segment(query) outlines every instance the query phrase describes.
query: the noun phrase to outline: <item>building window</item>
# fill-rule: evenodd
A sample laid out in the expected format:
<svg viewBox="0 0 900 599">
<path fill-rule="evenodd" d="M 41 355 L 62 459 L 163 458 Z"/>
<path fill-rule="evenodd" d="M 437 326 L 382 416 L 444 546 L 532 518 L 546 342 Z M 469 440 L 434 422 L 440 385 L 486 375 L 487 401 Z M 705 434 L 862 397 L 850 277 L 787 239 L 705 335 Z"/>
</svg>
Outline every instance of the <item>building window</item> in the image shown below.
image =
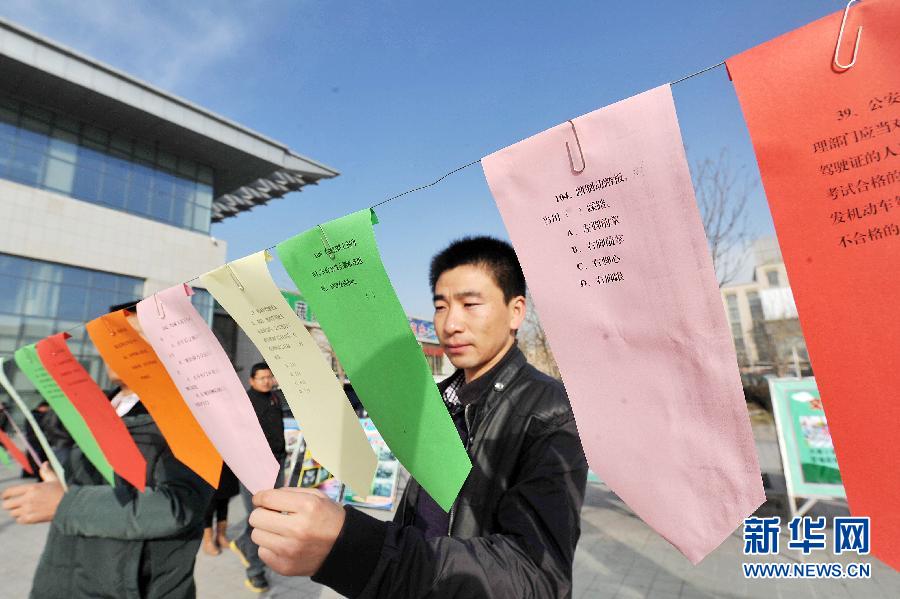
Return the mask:
<svg viewBox="0 0 900 599">
<path fill-rule="evenodd" d="M 765 317 L 760 297 L 758 291 L 747 291 L 747 298 L 751 315 L 753 341 L 756 347 L 757 355 L 759 362 L 766 363 L 771 363 L 773 350 L 772 341 L 766 327 Z"/>
<path fill-rule="evenodd" d="M 140 300 L 143 294 L 144 281 L 138 278 L 42 261 L 0 253 L 0 355 L 10 357 L 19 348 L 59 332 L 68 331 L 72 336 L 68 341 L 68 347 L 76 358 L 101 385 L 108 383 L 99 354 L 87 335 L 83 323 L 107 313 L 110 306 Z M 16 368 L 13 380 L 14 386 L 25 394 L 36 393 L 22 373 Z"/>
<path fill-rule="evenodd" d="M 780 287 L 779 272 L 776 270 L 770 270 L 766 273 L 769 285 L 769 286 L 774 287 Z"/>
<path fill-rule="evenodd" d="M 431 371 L 432 375 L 439 375 L 443 373 L 443 363 L 444 357 L 441 355 L 434 355 L 426 354 L 426 360 L 428 364 Z"/>
<path fill-rule="evenodd" d="M 731 323 L 740 325 L 741 321 L 738 303 L 738 298 L 736 294 L 731 293 L 726 295 L 726 299 L 728 310 L 729 319 Z"/>
<path fill-rule="evenodd" d="M 187 229 L 209 233 L 213 195 L 213 174 L 210 168 L 160 150 L 154 146 L 110 133 L 84 123 L 74 122 L 58 114 L 3 96 L 0 100 L 0 177 L 30 186 L 47 190 Z"/>
<path fill-rule="evenodd" d="M 730 322 L 732 334 L 738 356 L 739 362 L 743 364 L 746 360 L 746 349 L 743 334 L 743 330 L 741 321 L 737 295 L 733 293 L 726 294 L 726 300 L 728 312 L 728 317 Z"/>
<path fill-rule="evenodd" d="M 757 322 L 761 322 L 765 319 L 759 294 L 755 291 L 746 292 L 752 321 Z"/>
<path fill-rule="evenodd" d="M 194 293 L 191 297 L 192 304 L 204 319 L 208 325 L 212 325 L 214 312 L 215 301 L 211 294 L 206 290 L 201 288 L 193 288 Z"/>
</svg>

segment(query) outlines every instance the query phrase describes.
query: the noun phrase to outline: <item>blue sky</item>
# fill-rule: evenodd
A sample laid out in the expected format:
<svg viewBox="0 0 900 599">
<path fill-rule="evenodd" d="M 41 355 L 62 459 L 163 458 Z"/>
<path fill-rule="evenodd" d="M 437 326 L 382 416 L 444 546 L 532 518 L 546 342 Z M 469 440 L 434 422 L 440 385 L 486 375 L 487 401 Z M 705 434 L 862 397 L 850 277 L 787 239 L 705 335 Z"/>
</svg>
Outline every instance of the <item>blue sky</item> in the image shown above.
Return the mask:
<svg viewBox="0 0 900 599">
<path fill-rule="evenodd" d="M 376 203 L 565 120 L 696 71 L 841 8 L 845 3 L 833 0 L 736 0 L 673 2 L 432 2 L 428 1 L 362 2 L 285 1 L 193 2 L 163 0 L 150 2 L 3 0 L 0 15 L 283 142 L 298 152 L 337 168 L 343 175 L 212 227 L 212 235 L 229 243 L 228 259 L 240 258 L 317 224 Z M 408 313 L 431 316 L 427 271 L 429 257 L 457 236 L 484 233 L 507 237 L 479 166 L 475 165 L 434 187 L 380 207 L 376 233 L 389 274 Z M 723 67 L 673 87 L 685 144 L 692 160 L 713 156 L 726 147 L 733 163 L 758 178 L 756 162 L 734 92 Z M 774 228 L 761 190 L 752 197 L 750 221 L 756 235 L 771 235 Z M 289 285 L 286 275 L 277 274 L 280 283 Z"/>
</svg>

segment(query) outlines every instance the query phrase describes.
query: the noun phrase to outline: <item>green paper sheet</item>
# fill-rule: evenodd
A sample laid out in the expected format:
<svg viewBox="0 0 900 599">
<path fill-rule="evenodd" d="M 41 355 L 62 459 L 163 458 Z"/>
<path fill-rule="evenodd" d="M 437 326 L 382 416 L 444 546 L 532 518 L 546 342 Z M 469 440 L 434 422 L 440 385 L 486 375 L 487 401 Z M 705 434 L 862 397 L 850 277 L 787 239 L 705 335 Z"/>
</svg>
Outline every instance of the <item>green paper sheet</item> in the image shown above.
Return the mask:
<svg viewBox="0 0 900 599">
<path fill-rule="evenodd" d="M 9 465 L 11 460 L 8 454 L 4 448 L 0 447 L 0 462 L 4 465 Z"/>
<path fill-rule="evenodd" d="M 443 509 L 449 511 L 471 468 L 471 463 L 437 388 L 421 348 L 416 341 L 406 316 L 381 261 L 372 225 L 378 222 L 373 211 L 366 209 L 309 230 L 279 244 L 277 250 L 279 258 L 311 307 L 375 425 L 394 454 Z"/>
<path fill-rule="evenodd" d="M 23 372 L 56 413 L 67 430 L 84 454 L 109 484 L 114 485 L 114 477 L 113 470 L 81 415 L 53 379 L 42 364 L 38 356 L 35 343 L 16 350 L 14 357 L 16 363 Z"/>
<path fill-rule="evenodd" d="M 0 384 L 10 396 L 18 407 L 22 412 L 24 417 L 30 426 L 48 461 L 64 489 L 67 489 L 63 468 L 34 417 L 9 380 L 6 376 L 4 370 L 4 366 L 7 360 L 6 358 L 0 358 Z"/>
</svg>

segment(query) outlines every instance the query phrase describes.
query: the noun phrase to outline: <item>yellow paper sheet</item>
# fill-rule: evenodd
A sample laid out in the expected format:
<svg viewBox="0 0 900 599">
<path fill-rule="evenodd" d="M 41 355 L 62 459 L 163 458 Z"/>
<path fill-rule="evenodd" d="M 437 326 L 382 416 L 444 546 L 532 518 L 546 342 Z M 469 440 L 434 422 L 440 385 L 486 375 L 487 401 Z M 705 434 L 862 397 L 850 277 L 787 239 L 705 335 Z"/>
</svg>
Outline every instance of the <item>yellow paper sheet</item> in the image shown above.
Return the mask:
<svg viewBox="0 0 900 599">
<path fill-rule="evenodd" d="M 200 277 L 202 284 L 230 314 L 260 351 L 276 378 L 290 407 L 301 426 L 309 447 L 316 460 L 353 489 L 363 493 L 370 487 L 376 467 L 376 457 L 342 388 L 312 337 L 285 300 L 272 279 L 266 264 L 268 252 L 259 252 L 216 269 Z"/>
</svg>

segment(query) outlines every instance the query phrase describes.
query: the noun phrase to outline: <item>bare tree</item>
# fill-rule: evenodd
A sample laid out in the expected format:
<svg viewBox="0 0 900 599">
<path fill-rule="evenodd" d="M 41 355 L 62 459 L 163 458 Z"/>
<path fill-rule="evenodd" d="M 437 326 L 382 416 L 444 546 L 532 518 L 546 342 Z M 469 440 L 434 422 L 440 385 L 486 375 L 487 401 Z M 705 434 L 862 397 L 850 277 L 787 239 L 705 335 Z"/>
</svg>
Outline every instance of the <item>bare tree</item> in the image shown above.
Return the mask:
<svg viewBox="0 0 900 599">
<path fill-rule="evenodd" d="M 732 167 L 726 148 L 722 149 L 717 158 L 707 158 L 695 162 L 693 172 L 694 187 L 716 274 L 720 287 L 725 286 L 736 278 L 742 268 L 751 240 L 747 211 L 749 199 L 759 182 L 747 173 L 745 167 Z"/>
<path fill-rule="evenodd" d="M 560 373 L 554 357 L 550 348 L 546 334 L 542 327 L 530 293 L 526 297 L 526 318 L 518 334 L 518 344 L 530 363 L 543 372 L 557 379 L 561 379 Z"/>
</svg>

